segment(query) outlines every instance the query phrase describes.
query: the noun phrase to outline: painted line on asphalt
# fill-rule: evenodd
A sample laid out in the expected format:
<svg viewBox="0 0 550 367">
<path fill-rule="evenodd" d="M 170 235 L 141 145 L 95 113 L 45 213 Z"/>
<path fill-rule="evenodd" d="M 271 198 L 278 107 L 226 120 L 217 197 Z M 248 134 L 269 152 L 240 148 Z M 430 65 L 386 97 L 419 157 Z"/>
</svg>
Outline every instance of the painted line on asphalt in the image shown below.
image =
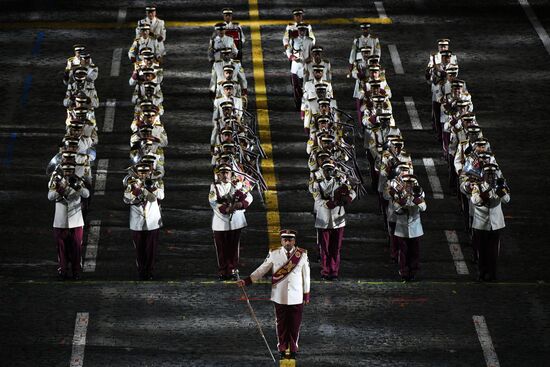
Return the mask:
<svg viewBox="0 0 550 367">
<path fill-rule="evenodd" d="M 26 107 L 28 102 L 28 98 L 32 82 L 32 74 L 29 73 L 24 80 L 23 91 L 20 101 L 20 103 L 22 107 Z"/>
<path fill-rule="evenodd" d="M 119 27 L 119 28 L 123 26 L 125 22 L 127 13 L 127 8 L 125 7 L 120 7 L 118 12 L 117 19 L 117 23 Z"/>
<path fill-rule="evenodd" d="M 136 28 L 135 22 L 127 22 L 120 26 L 117 22 L 78 22 L 70 21 L 66 22 L 46 21 L 25 21 L 21 22 L 6 22 L 0 23 L 0 29 L 97 29 Z M 378 24 L 392 24 L 391 18 L 359 17 L 354 18 L 338 18 L 316 19 L 308 19 L 307 22 L 314 25 L 341 25 L 365 23 Z M 216 20 L 197 21 L 165 21 L 165 27 L 170 28 L 203 27 L 212 28 L 215 23 L 220 21 Z M 289 20 L 277 19 L 257 19 L 247 20 L 239 20 L 240 26 L 254 27 L 284 25 L 288 25 Z"/>
<path fill-rule="evenodd" d="M 13 132 L 11 133 L 10 134 L 9 139 L 6 146 L 6 155 L 3 161 L 3 163 L 4 167 L 8 168 L 11 166 L 13 159 L 13 153 L 16 140 L 17 136 L 17 133 Z"/>
<path fill-rule="evenodd" d="M 101 222 L 100 220 L 92 220 L 90 223 L 90 228 L 88 234 L 86 248 L 84 259 L 83 270 L 85 272 L 94 272 L 96 267 L 96 262 L 98 251 L 98 245 L 100 236 Z"/>
<path fill-rule="evenodd" d="M 386 14 L 386 12 L 383 3 L 379 1 L 375 1 L 374 3 L 377 11 L 379 15 L 379 19 L 389 19 Z"/>
<path fill-rule="evenodd" d="M 433 197 L 435 199 L 443 199 L 444 197 L 442 187 L 436 171 L 434 160 L 431 158 L 423 158 L 423 163 L 425 167 L 428 177 L 429 182 L 432 189 Z"/>
<path fill-rule="evenodd" d="M 44 33 L 45 32 L 41 31 L 37 33 L 37 35 L 31 54 L 33 56 L 38 56 L 40 53 L 41 47 L 44 37 Z"/>
<path fill-rule="evenodd" d="M 500 366 L 498 358 L 494 347 L 492 341 L 484 315 L 473 315 L 472 318 L 474 323 L 478 338 L 482 348 L 486 363 L 487 367 L 498 367 Z"/>
<path fill-rule="evenodd" d="M 109 164 L 109 159 L 100 159 L 98 161 L 96 173 L 96 177 L 94 189 L 94 195 L 101 196 L 105 195 L 106 180 L 107 176 L 107 172 Z"/>
<path fill-rule="evenodd" d="M 113 53 L 111 67 L 110 76 L 114 76 L 115 77 L 119 76 L 122 52 L 122 48 L 117 48 L 113 50 Z"/>
<path fill-rule="evenodd" d="M 116 99 L 108 99 L 106 102 L 105 109 L 105 113 L 103 127 L 102 131 L 105 132 L 112 132 L 114 124 L 116 107 Z"/>
<path fill-rule="evenodd" d="M 535 30 L 542 42 L 548 54 L 550 55 L 550 38 L 548 34 L 540 22 L 538 18 L 532 9 L 528 1 L 529 0 L 518 0 L 518 1 Z"/>
<path fill-rule="evenodd" d="M 261 169 L 268 187 L 265 193 L 265 198 L 267 221 L 268 240 L 270 250 L 280 246 L 279 232 L 280 228 L 280 218 L 277 193 L 277 184 L 275 172 L 275 167 L 273 159 L 273 150 L 271 138 L 271 132 L 266 89 L 261 32 L 259 24 L 255 24 L 250 27 L 253 71 L 256 108 L 257 118 L 259 129 L 259 136 L 262 146 L 268 158 L 261 161 Z M 258 5 L 258 0 L 249 0 L 249 13 L 252 20 L 260 20 Z"/>
<path fill-rule="evenodd" d="M 423 128 L 421 123 L 419 117 L 414 101 L 412 97 L 404 97 L 406 108 L 409 115 L 409 116 L 413 130 L 422 130 Z"/>
<path fill-rule="evenodd" d="M 468 275 L 469 271 L 468 267 L 465 261 L 456 231 L 452 230 L 445 230 L 445 234 L 449 247 L 455 266 L 456 270 L 459 275 Z"/>
<path fill-rule="evenodd" d="M 388 47 L 393 65 L 394 66 L 394 70 L 396 74 L 404 74 L 404 70 L 402 64 L 396 45 L 392 44 L 389 44 Z"/>
<path fill-rule="evenodd" d="M 74 333 L 72 345 L 72 352 L 70 362 L 70 367 L 82 367 L 84 362 L 84 352 L 86 343 L 86 339 L 87 329 L 89 321 L 89 312 L 79 312 L 76 316 Z"/>
</svg>

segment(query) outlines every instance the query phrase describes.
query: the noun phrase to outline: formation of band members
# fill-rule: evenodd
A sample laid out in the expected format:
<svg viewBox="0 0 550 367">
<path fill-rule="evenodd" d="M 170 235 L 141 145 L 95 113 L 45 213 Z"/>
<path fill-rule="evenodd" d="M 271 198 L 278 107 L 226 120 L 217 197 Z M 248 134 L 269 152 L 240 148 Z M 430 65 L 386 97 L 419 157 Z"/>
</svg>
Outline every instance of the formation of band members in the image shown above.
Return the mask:
<svg viewBox="0 0 550 367">
<path fill-rule="evenodd" d="M 241 63 L 245 38 L 239 23 L 233 21 L 233 10 L 225 7 L 222 11 L 224 21 L 216 24 L 208 46 L 208 59 L 212 65 L 209 89 L 213 102 L 212 131 L 210 142 L 212 155 L 213 179 L 209 192 L 209 202 L 213 211 L 212 228 L 217 257 L 218 273 L 219 280 L 238 280 L 239 251 L 241 232 L 247 225 L 245 214 L 246 210 L 253 202 L 252 191 L 257 190 L 259 198 L 263 201 L 263 196 L 267 186 L 260 169 L 261 159 L 266 157 L 258 136 L 256 117 L 248 111 L 248 88 L 246 74 Z"/>
<path fill-rule="evenodd" d="M 159 238 L 159 229 L 162 225 L 159 202 L 164 198 L 163 178 L 164 174 L 164 156 L 163 149 L 167 144 L 167 135 L 160 120 L 164 112 L 161 86 L 162 72 L 160 64 L 165 53 L 164 44 L 166 33 L 164 22 L 156 17 L 156 7 L 146 6 L 146 17 L 138 22 L 135 39 L 128 53 L 129 58 L 134 67 L 129 83 L 134 89 L 132 101 L 135 105 L 134 117 L 131 124 L 130 151 L 130 162 L 124 182 L 125 189 L 124 202 L 130 205 L 130 227 L 133 243 L 136 249 L 136 261 L 140 279 L 152 279 Z M 48 199 L 56 202 L 53 226 L 58 260 L 58 275 L 60 279 L 80 279 L 82 270 L 82 245 L 84 226 L 94 187 L 92 164 L 96 157 L 95 147 L 98 142 L 95 110 L 100 105 L 94 83 L 98 76 L 98 68 L 92 61 L 90 51 L 82 44 L 77 44 L 73 46 L 74 55 L 67 59 L 63 80 L 68 89 L 62 104 L 67 108 L 66 131 L 58 152 L 48 164 L 47 173 L 50 177 Z"/>
<path fill-rule="evenodd" d="M 123 201 L 130 206 L 129 223 L 133 245 L 136 252 L 136 263 L 139 280 L 153 280 L 155 266 L 160 240 L 160 229 L 163 225 L 160 202 L 165 198 L 164 188 L 165 160 L 164 148 L 168 146 L 168 136 L 161 119 L 164 114 L 162 86 L 163 76 L 162 63 L 166 54 L 165 46 L 166 32 L 164 22 L 156 16 L 156 6 L 145 7 L 146 17 L 138 22 L 135 32 L 136 37 L 128 52 L 128 58 L 134 67 L 128 84 L 134 88 L 131 101 L 134 105 L 134 115 L 130 127 L 131 131 L 129 160 L 130 164 L 123 180 L 124 194 Z"/>
<path fill-rule="evenodd" d="M 439 39 L 438 44 L 438 51 L 430 55 L 425 75 L 432 92 L 432 126 L 437 139 L 441 143 L 443 155 L 448 165 L 449 189 L 457 198 L 464 217 L 465 227 L 470 236 L 474 262 L 478 264 L 478 281 L 491 281 L 497 279 L 497 260 L 500 249 L 500 234 L 505 225 L 501 204 L 510 202 L 510 190 L 496 159 L 491 145 L 476 118 L 471 95 L 464 80 L 458 78 L 459 68 L 457 56 L 450 49 L 450 39 Z"/>
<path fill-rule="evenodd" d="M 57 152 L 48 164 L 46 173 L 49 177 L 49 184 L 48 199 L 55 202 L 55 212 L 53 224 L 54 239 L 56 244 L 58 263 L 58 277 L 63 280 L 69 278 L 79 280 L 82 270 L 82 244 L 84 232 L 84 222 L 88 209 L 93 191 L 93 183 L 92 164 L 96 157 L 96 146 L 98 142 L 98 136 L 96 123 L 95 110 L 99 105 L 98 95 L 94 83 L 98 76 L 98 68 L 93 62 L 89 51 L 84 44 L 76 44 L 72 47 L 75 55 L 68 58 L 64 72 L 63 82 L 67 87 L 63 105 L 66 109 L 65 132 Z"/>
</svg>

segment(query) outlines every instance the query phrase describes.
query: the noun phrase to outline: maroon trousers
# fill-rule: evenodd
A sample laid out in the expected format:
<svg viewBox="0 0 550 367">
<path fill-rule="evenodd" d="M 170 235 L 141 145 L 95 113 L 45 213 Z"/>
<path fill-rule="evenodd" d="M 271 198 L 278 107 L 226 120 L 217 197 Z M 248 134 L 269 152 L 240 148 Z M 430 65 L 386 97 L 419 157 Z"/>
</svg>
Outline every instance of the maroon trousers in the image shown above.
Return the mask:
<svg viewBox="0 0 550 367">
<path fill-rule="evenodd" d="M 231 276 L 234 269 L 238 269 L 239 255 L 239 250 L 241 229 L 235 229 L 237 230 L 219 231 L 214 231 L 214 241 L 217 254 L 218 270 L 219 275 L 224 276 Z"/>
<path fill-rule="evenodd" d="M 371 187 L 372 191 L 376 191 L 378 187 L 378 183 L 379 175 L 375 168 L 375 159 L 371 153 L 370 150 L 367 149 L 366 153 L 368 162 L 369 164 L 369 170 L 371 178 Z"/>
<path fill-rule="evenodd" d="M 398 254 L 399 274 L 404 278 L 414 277 L 417 272 L 419 268 L 420 246 L 420 237 L 412 238 L 406 238 L 395 236 L 399 251 Z"/>
<path fill-rule="evenodd" d="M 340 253 L 342 245 L 342 241 L 344 236 L 344 227 L 334 229 L 317 229 L 321 258 L 321 276 L 338 276 L 340 264 Z"/>
<path fill-rule="evenodd" d="M 82 250 L 83 228 L 81 225 L 80 227 L 70 228 L 54 228 L 54 239 L 56 243 L 58 260 L 58 273 L 66 276 L 68 264 L 71 263 L 71 265 L 73 276 L 80 273 L 82 269 Z"/>
<path fill-rule="evenodd" d="M 292 352 L 298 352 L 298 343 L 303 310 L 303 304 L 291 305 L 287 305 L 279 304 L 274 302 L 276 317 L 276 328 L 278 340 L 278 351 L 282 352 L 288 349 Z"/>
<path fill-rule="evenodd" d="M 132 231 L 132 238 L 136 253 L 136 263 L 139 275 L 143 277 L 152 275 L 154 270 L 156 255 L 158 250 L 159 242 L 160 229 L 154 229 L 156 230 L 142 231 Z"/>
<path fill-rule="evenodd" d="M 450 140 L 450 132 L 441 131 L 441 135 L 442 147 L 445 158 L 448 159 L 448 155 Z M 441 129 L 443 128 L 443 124 L 441 124 Z"/>
<path fill-rule="evenodd" d="M 496 279 L 497 260 L 498 258 L 500 247 L 500 230 L 493 230 L 489 231 L 483 230 L 473 229 L 473 238 L 472 242 L 478 254 L 478 265 L 479 277 L 483 279 Z"/>
<path fill-rule="evenodd" d="M 398 242 L 394 234 L 395 229 L 396 225 L 396 222 L 394 222 L 388 221 L 389 244 L 390 246 L 390 255 L 391 259 L 395 261 L 396 260 L 398 259 L 399 249 Z"/>
<path fill-rule="evenodd" d="M 437 102 L 432 102 L 432 127 L 436 134 L 437 139 L 441 142 L 441 129 L 442 127 L 440 122 L 441 104 Z"/>
<path fill-rule="evenodd" d="M 358 120 L 357 121 L 359 127 L 363 126 L 362 125 L 362 120 L 363 114 L 361 110 L 362 103 L 362 99 L 358 98 L 355 98 L 356 109 L 357 115 Z"/>
<path fill-rule="evenodd" d="M 301 110 L 301 106 L 303 93 L 303 78 L 299 78 L 296 74 L 292 73 L 291 74 L 291 82 L 293 89 L 293 95 L 296 108 L 297 112 Z"/>
</svg>

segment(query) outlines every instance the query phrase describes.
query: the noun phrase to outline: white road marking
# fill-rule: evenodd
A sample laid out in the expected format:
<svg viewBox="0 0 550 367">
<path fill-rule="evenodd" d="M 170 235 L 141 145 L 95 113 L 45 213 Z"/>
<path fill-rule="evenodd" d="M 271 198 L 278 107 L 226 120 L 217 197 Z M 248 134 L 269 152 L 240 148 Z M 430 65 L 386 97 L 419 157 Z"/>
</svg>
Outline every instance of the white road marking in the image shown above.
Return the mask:
<svg viewBox="0 0 550 367">
<path fill-rule="evenodd" d="M 94 195 L 101 196 L 105 195 L 105 191 L 107 172 L 109 164 L 109 159 L 100 159 L 98 161 L 96 173 L 96 177 L 94 189 Z"/>
<path fill-rule="evenodd" d="M 374 3 L 377 11 L 379 15 L 379 18 L 388 18 L 386 14 L 384 6 L 382 2 L 376 1 Z"/>
<path fill-rule="evenodd" d="M 550 55 L 550 39 L 548 34 L 544 28 L 541 24 L 538 18 L 530 6 L 528 0 L 517 0 L 522 7 L 535 30 L 542 42 L 548 54 Z"/>
<path fill-rule="evenodd" d="M 105 108 L 105 112 L 103 128 L 103 132 L 112 132 L 114 123 L 115 115 L 116 103 L 116 99 L 108 99 L 106 102 Z"/>
<path fill-rule="evenodd" d="M 74 333 L 72 347 L 72 351 L 70 363 L 70 367 L 82 367 L 84 360 L 84 353 L 86 341 L 86 337 L 88 324 L 89 320 L 89 312 L 79 312 L 76 316 Z"/>
<path fill-rule="evenodd" d="M 127 9 L 124 7 L 120 7 L 118 13 L 117 19 L 117 23 L 119 28 L 123 25 L 126 19 Z"/>
<path fill-rule="evenodd" d="M 411 124 L 414 130 L 422 130 L 423 128 L 421 123 L 419 117 L 414 101 L 412 97 L 404 97 L 405 103 L 411 122 Z"/>
<path fill-rule="evenodd" d="M 498 367 L 500 366 L 498 358 L 494 347 L 492 341 L 485 319 L 483 315 L 478 316 L 474 315 L 473 320 L 480 343 L 482 348 L 486 363 L 487 367 Z"/>
<path fill-rule="evenodd" d="M 441 184 L 437 174 L 434 162 L 432 158 L 423 158 L 423 163 L 425 167 L 433 194 L 433 199 L 443 199 L 444 196 Z"/>
<path fill-rule="evenodd" d="M 120 71 L 120 67 L 122 52 L 122 48 L 117 48 L 113 50 L 113 54 L 111 68 L 110 76 L 119 76 Z"/>
<path fill-rule="evenodd" d="M 463 255 L 456 231 L 452 230 L 445 230 L 446 237 L 449 247 L 455 266 L 456 270 L 459 275 L 468 275 L 469 271 Z"/>
<path fill-rule="evenodd" d="M 88 235 L 85 254 L 84 259 L 83 272 L 94 272 L 96 267 L 96 262 L 98 251 L 98 244 L 100 235 L 101 221 L 99 220 L 92 220 L 90 223 L 90 229 Z"/>
<path fill-rule="evenodd" d="M 390 53 L 390 54 L 394 68 L 396 74 L 404 74 L 404 70 L 401 61 L 396 45 L 390 44 L 388 46 Z"/>
</svg>

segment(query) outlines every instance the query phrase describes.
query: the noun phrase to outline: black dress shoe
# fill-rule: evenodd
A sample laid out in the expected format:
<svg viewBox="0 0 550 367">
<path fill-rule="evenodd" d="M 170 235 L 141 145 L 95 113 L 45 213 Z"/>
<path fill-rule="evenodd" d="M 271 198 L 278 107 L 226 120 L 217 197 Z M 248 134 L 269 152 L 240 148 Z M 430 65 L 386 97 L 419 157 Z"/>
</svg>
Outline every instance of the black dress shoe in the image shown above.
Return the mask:
<svg viewBox="0 0 550 367">
<path fill-rule="evenodd" d="M 60 281 L 65 281 L 67 278 L 67 274 L 65 273 L 59 272 L 57 276 L 57 279 Z"/>
<path fill-rule="evenodd" d="M 332 275 L 334 276 L 330 276 L 329 279 L 331 281 L 338 281 L 338 276 Z"/>
<path fill-rule="evenodd" d="M 296 357 L 297 353 L 295 352 L 290 352 L 290 359 L 296 359 Z"/>
<path fill-rule="evenodd" d="M 327 275 L 321 275 L 321 279 L 325 281 L 330 281 L 331 279 L 331 277 Z"/>
<path fill-rule="evenodd" d="M 72 277 L 73 280 L 77 281 L 81 279 L 81 275 L 78 273 L 74 273 Z"/>
<path fill-rule="evenodd" d="M 280 351 L 280 359 L 285 359 L 286 357 L 286 352 L 284 351 Z"/>
</svg>

